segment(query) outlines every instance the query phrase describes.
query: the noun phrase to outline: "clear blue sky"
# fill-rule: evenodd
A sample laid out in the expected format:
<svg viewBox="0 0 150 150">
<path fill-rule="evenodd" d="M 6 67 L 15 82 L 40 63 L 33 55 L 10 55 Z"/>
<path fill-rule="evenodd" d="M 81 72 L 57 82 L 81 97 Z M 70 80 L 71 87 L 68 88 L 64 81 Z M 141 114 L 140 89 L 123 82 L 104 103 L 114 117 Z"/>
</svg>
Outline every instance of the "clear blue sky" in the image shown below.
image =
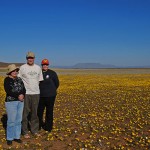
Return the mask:
<svg viewBox="0 0 150 150">
<path fill-rule="evenodd" d="M 36 62 L 40 63 L 41 59 L 46 58 L 50 60 L 52 65 L 73 65 L 77 63 L 91 62 L 123 66 L 146 65 L 150 65 L 150 0 L 0 0 L 0 61 L 5 62 L 26 62 L 25 57 L 28 50 L 33 51 L 36 55 Z"/>
</svg>

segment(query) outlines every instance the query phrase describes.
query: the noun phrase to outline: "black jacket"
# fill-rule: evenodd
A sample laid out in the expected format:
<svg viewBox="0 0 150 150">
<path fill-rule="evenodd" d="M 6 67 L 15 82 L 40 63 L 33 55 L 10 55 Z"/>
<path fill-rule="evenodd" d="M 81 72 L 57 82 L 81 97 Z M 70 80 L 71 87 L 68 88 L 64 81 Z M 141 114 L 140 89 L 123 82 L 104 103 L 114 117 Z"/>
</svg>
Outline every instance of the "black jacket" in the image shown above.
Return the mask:
<svg viewBox="0 0 150 150">
<path fill-rule="evenodd" d="M 47 97 L 56 96 L 57 94 L 57 89 L 59 86 L 59 80 L 57 75 L 55 71 L 49 69 L 46 71 L 42 71 L 43 75 L 43 79 L 45 80 L 41 81 L 40 82 L 40 97 Z"/>
<path fill-rule="evenodd" d="M 21 94 L 25 95 L 26 90 L 25 89 L 22 79 L 18 77 L 15 79 L 8 77 L 6 77 L 4 81 L 4 88 L 6 93 L 6 97 L 5 101 L 7 102 L 14 101 L 19 101 L 18 96 Z"/>
</svg>

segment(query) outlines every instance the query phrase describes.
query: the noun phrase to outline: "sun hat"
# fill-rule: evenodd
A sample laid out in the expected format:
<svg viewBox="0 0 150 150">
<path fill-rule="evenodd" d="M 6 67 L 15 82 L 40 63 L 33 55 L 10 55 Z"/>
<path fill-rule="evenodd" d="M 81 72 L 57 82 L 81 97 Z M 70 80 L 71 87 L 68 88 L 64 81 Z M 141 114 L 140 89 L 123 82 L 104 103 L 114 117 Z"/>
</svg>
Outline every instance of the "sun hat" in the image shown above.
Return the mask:
<svg viewBox="0 0 150 150">
<path fill-rule="evenodd" d="M 12 71 L 16 70 L 19 71 L 19 70 L 18 66 L 17 68 L 15 64 L 10 64 L 12 65 L 8 65 L 7 70 L 8 70 L 6 74 L 9 75 Z"/>
<path fill-rule="evenodd" d="M 34 53 L 30 51 L 30 52 L 27 53 L 26 58 L 31 57 L 35 58 L 35 54 Z"/>
<path fill-rule="evenodd" d="M 49 63 L 48 59 L 43 59 L 41 63 L 41 65 L 49 65 Z"/>
</svg>

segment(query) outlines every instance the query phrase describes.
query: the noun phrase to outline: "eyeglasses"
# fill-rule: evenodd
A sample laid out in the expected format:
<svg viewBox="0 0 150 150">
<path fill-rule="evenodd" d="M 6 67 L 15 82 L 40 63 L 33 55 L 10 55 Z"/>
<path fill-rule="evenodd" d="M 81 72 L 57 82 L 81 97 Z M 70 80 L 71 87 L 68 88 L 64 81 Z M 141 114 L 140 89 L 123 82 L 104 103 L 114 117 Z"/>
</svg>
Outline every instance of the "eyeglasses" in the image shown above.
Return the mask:
<svg viewBox="0 0 150 150">
<path fill-rule="evenodd" d="M 42 64 L 42 66 L 48 66 L 48 64 Z"/>
<path fill-rule="evenodd" d="M 34 57 L 27 57 L 27 59 L 34 59 Z"/>
</svg>

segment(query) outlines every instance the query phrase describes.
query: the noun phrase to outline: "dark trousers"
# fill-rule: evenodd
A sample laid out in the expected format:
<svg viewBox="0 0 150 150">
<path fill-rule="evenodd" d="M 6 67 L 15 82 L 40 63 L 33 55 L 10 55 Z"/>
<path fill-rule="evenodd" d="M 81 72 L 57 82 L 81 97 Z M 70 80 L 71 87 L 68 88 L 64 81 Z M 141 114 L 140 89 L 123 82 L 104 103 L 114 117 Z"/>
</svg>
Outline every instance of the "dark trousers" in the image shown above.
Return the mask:
<svg viewBox="0 0 150 150">
<path fill-rule="evenodd" d="M 40 97 L 38 109 L 39 125 L 39 129 L 41 129 L 41 126 L 44 130 L 48 131 L 51 131 L 53 127 L 53 112 L 54 104 L 56 96 L 52 96 L 54 97 Z M 43 120 L 43 114 L 46 107 L 45 122 Z"/>
</svg>

